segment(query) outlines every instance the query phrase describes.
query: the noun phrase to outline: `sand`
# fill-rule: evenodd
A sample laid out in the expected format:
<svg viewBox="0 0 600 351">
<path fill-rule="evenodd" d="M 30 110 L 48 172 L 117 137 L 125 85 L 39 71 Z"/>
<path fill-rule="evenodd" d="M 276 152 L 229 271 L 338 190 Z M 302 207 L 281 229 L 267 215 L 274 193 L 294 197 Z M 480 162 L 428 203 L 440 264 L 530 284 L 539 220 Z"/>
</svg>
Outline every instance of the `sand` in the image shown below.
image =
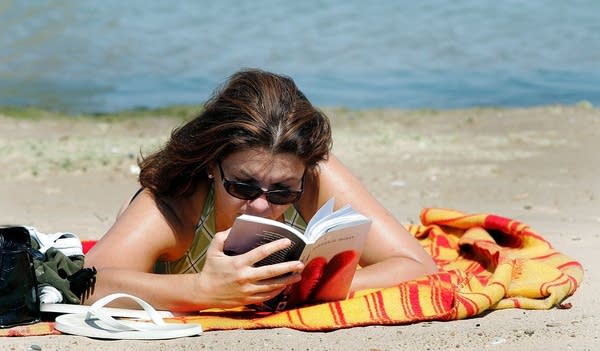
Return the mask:
<svg viewBox="0 0 600 351">
<path fill-rule="evenodd" d="M 0 339 L 0 350 L 26 350 L 33 344 L 45 350 L 108 350 L 241 349 L 248 350 L 390 350 L 394 349 L 437 350 L 445 349 L 468 350 L 496 349 L 501 350 L 600 350 L 600 272 L 595 268 L 600 260 L 600 111 L 588 105 L 574 106 L 552 106 L 524 109 L 475 109 L 444 111 L 426 111 L 325 109 L 334 125 L 334 152 L 403 223 L 416 222 L 422 207 L 447 207 L 469 212 L 488 212 L 523 221 L 542 234 L 560 251 L 580 261 L 586 270 L 583 285 L 568 300 L 573 308 L 532 311 L 514 309 L 490 312 L 473 319 L 448 322 L 431 322 L 408 325 L 360 327 L 329 332 L 304 332 L 288 329 L 245 330 L 207 332 L 198 337 L 153 342 L 104 341 L 66 335 Z M 157 116 L 108 122 L 89 119 L 17 119 L 0 115 L 0 220 L 4 222 L 36 226 L 41 232 L 72 231 L 84 238 L 99 238 L 110 226 L 118 207 L 136 188 L 136 158 L 140 153 L 156 148 L 167 138 L 171 129 L 181 123 L 181 119 Z"/>
</svg>

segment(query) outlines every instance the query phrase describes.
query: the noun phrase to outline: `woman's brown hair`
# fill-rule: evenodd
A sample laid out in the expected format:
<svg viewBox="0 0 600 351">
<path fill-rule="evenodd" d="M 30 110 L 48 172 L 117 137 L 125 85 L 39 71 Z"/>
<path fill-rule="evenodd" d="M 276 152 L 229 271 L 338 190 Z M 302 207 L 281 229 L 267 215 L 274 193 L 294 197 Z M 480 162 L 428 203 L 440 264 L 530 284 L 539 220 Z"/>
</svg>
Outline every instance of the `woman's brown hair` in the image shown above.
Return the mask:
<svg viewBox="0 0 600 351">
<path fill-rule="evenodd" d="M 313 170 L 319 162 L 327 158 L 332 144 L 330 123 L 326 116 L 312 105 L 291 78 L 259 70 L 243 70 L 232 75 L 223 87 L 215 92 L 206 103 L 202 112 L 188 123 L 173 131 L 170 138 L 164 147 L 155 153 L 141 159 L 139 182 L 159 197 L 177 197 L 191 195 L 198 183 L 207 179 L 207 166 L 222 160 L 234 152 L 251 148 L 265 148 L 274 154 L 283 153 L 292 153 L 302 160 L 307 169 Z"/>
</svg>

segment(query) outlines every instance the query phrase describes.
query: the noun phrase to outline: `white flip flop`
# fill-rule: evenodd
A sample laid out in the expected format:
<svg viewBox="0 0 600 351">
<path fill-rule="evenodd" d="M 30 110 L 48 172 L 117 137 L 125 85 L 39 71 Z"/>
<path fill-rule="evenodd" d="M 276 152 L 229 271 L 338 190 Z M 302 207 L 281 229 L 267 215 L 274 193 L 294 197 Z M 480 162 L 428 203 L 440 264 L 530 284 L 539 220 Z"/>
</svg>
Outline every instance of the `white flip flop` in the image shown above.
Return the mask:
<svg viewBox="0 0 600 351">
<path fill-rule="evenodd" d="M 120 339 L 143 340 L 168 339 L 191 336 L 201 334 L 202 330 L 201 326 L 197 324 L 167 324 L 152 306 L 140 298 L 130 295 L 121 293 L 117 293 L 103 297 L 90 306 L 87 313 L 65 314 L 56 317 L 55 324 L 55 328 L 63 333 L 103 339 Z M 128 298 L 133 300 L 139 304 L 147 314 L 147 318 L 153 322 L 146 322 L 127 320 L 119 320 L 114 318 L 103 308 L 105 305 L 118 298 Z"/>
</svg>

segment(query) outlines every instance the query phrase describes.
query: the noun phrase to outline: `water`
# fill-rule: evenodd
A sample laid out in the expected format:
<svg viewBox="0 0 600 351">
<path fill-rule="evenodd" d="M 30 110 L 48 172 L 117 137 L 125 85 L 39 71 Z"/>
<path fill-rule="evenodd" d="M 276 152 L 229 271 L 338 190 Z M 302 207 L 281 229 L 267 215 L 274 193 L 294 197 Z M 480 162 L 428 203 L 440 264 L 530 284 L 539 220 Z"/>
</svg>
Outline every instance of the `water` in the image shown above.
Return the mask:
<svg viewBox="0 0 600 351">
<path fill-rule="evenodd" d="M 0 105 L 29 105 L 79 112 L 105 112 L 138 107 L 157 107 L 172 104 L 199 104 L 232 73 L 241 67 L 258 67 L 292 76 L 310 99 L 320 106 L 427 108 L 452 108 L 476 106 L 530 106 L 561 103 L 570 104 L 585 100 L 600 106 L 600 1 L 524 1 L 508 0 L 499 2 L 471 0 L 443 1 L 383 1 L 325 0 L 240 2 L 231 0 L 215 1 L 120 1 L 62 0 L 48 1 L 0 0 Z"/>
</svg>

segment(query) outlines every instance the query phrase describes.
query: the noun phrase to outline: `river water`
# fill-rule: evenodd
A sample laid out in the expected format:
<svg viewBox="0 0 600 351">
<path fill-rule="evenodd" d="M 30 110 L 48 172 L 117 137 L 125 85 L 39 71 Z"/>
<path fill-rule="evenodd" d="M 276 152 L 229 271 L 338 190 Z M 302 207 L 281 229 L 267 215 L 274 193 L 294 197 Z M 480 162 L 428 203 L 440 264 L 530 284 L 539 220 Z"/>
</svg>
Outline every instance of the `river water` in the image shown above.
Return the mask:
<svg viewBox="0 0 600 351">
<path fill-rule="evenodd" d="M 233 72 L 244 67 L 257 67 L 292 76 L 311 100 L 320 106 L 344 106 L 352 108 L 396 107 L 401 108 L 455 108 L 477 106 L 509 107 L 575 103 L 584 100 L 600 106 L 600 1 L 552 1 L 530 0 L 483 1 L 469 0 L 443 1 L 380 1 L 330 0 L 279 1 L 271 0 L 247 2 L 227 0 L 218 1 L 60 0 L 50 1 L 18 0 L 0 0 L 0 105 L 28 105 L 75 112 L 107 112 L 131 108 L 200 103 Z"/>
</svg>

